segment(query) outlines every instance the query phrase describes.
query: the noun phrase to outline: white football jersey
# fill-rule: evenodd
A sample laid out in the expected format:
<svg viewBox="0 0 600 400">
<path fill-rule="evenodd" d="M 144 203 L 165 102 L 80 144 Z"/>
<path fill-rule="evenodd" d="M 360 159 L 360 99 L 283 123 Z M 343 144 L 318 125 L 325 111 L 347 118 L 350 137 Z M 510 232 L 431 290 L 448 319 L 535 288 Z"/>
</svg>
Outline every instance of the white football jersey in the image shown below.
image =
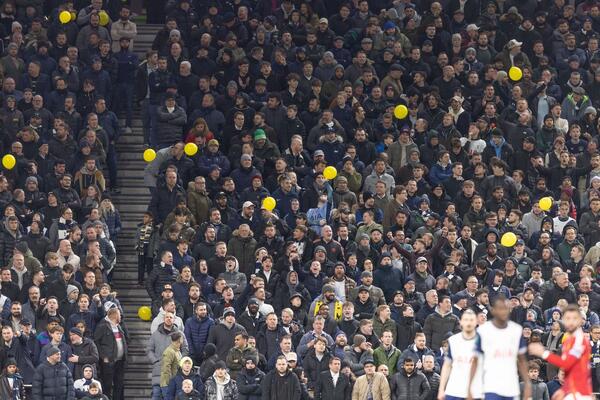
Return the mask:
<svg viewBox="0 0 600 400">
<path fill-rule="evenodd" d="M 522 335 L 522 327 L 510 320 L 504 329 L 497 328 L 490 320 L 478 328 L 478 333 L 476 343 L 476 350 L 482 355 L 483 367 L 483 389 L 484 393 L 492 393 L 506 397 L 515 397 L 520 395 L 519 377 L 517 363 L 518 355 L 527 353 L 527 345 L 525 340 Z"/>
<path fill-rule="evenodd" d="M 480 355 L 476 350 L 476 336 L 470 339 L 465 339 L 462 333 L 457 333 L 448 339 L 449 348 L 446 357 L 452 364 L 452 368 L 445 391 L 446 395 L 461 398 L 466 398 L 468 393 L 467 390 L 470 374 L 471 366 L 471 362 L 474 357 L 480 357 Z M 482 366 L 480 359 L 471 387 L 472 396 L 476 399 L 483 398 L 482 383 Z"/>
</svg>

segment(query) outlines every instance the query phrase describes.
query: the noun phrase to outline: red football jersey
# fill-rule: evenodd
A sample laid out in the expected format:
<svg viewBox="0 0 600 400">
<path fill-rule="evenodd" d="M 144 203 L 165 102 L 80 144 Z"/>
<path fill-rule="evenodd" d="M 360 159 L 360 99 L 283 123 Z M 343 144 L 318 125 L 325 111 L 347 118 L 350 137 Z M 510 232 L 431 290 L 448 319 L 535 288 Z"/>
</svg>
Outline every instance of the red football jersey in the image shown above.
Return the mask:
<svg viewBox="0 0 600 400">
<path fill-rule="evenodd" d="M 590 366 L 591 348 L 589 341 L 585 336 L 582 330 L 578 329 L 577 331 L 567 337 L 563 342 L 561 355 L 551 354 L 547 357 L 547 361 L 560 368 L 565 372 L 564 384 L 562 389 L 565 394 L 588 396 L 592 396 L 592 386 Z"/>
</svg>

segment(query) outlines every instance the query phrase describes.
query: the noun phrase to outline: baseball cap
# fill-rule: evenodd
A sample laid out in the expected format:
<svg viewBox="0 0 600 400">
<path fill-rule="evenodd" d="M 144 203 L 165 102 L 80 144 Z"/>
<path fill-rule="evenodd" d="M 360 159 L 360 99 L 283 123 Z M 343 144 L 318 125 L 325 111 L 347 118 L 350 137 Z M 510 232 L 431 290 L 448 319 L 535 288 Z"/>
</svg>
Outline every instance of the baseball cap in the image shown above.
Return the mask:
<svg viewBox="0 0 600 400">
<path fill-rule="evenodd" d="M 247 201 L 243 203 L 243 208 L 254 207 L 255 207 L 255 204 L 250 201 Z"/>
</svg>

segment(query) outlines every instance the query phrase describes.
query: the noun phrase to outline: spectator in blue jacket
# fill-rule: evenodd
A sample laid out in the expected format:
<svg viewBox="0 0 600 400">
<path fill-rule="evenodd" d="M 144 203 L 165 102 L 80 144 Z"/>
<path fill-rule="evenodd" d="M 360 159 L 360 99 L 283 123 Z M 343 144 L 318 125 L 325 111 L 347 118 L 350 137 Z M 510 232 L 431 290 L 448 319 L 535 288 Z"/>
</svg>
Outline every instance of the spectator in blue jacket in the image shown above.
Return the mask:
<svg viewBox="0 0 600 400">
<path fill-rule="evenodd" d="M 186 321 L 184 331 L 189 347 L 189 351 L 190 357 L 194 360 L 195 364 L 200 365 L 204 348 L 207 343 L 209 331 L 215 322 L 208 314 L 208 308 L 206 303 L 200 302 L 195 305 L 195 315 Z"/>
<path fill-rule="evenodd" d="M 452 165 L 450 161 L 450 155 L 448 151 L 441 151 L 438 156 L 438 162 L 433 165 L 429 173 L 429 180 L 432 185 L 437 185 L 443 183 L 447 180 L 452 176 Z"/>
<path fill-rule="evenodd" d="M 198 173 L 203 176 L 207 176 L 213 167 L 215 165 L 219 167 L 221 171 L 221 176 L 228 176 L 230 171 L 230 162 L 228 158 L 219 151 L 219 141 L 215 139 L 211 139 L 208 143 L 206 150 L 197 160 L 197 165 Z"/>
</svg>

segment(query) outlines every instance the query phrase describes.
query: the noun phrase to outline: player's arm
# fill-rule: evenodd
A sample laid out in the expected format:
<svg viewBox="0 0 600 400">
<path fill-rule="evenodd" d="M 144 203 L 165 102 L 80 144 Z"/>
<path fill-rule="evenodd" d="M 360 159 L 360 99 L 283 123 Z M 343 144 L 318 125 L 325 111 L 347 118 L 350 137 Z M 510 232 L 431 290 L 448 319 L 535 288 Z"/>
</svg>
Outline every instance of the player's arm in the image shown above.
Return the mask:
<svg viewBox="0 0 600 400">
<path fill-rule="evenodd" d="M 445 391 L 446 387 L 450 374 L 452 370 L 452 360 L 447 357 L 444 361 L 440 374 L 440 380 L 437 397 L 438 400 L 443 400 L 445 397 Z"/>
<path fill-rule="evenodd" d="M 564 370 L 564 371 L 568 371 L 578 362 L 580 358 L 577 354 L 573 354 L 573 348 L 570 351 L 563 355 L 558 355 L 546 350 L 542 354 L 542 358 L 557 367 Z"/>
<path fill-rule="evenodd" d="M 529 354 L 540 357 L 546 361 L 563 370 L 568 371 L 575 365 L 582 356 L 584 351 L 584 346 L 579 340 L 568 350 L 564 351 L 561 355 L 557 355 L 549 351 L 540 343 L 533 343 L 529 345 Z"/>
</svg>

